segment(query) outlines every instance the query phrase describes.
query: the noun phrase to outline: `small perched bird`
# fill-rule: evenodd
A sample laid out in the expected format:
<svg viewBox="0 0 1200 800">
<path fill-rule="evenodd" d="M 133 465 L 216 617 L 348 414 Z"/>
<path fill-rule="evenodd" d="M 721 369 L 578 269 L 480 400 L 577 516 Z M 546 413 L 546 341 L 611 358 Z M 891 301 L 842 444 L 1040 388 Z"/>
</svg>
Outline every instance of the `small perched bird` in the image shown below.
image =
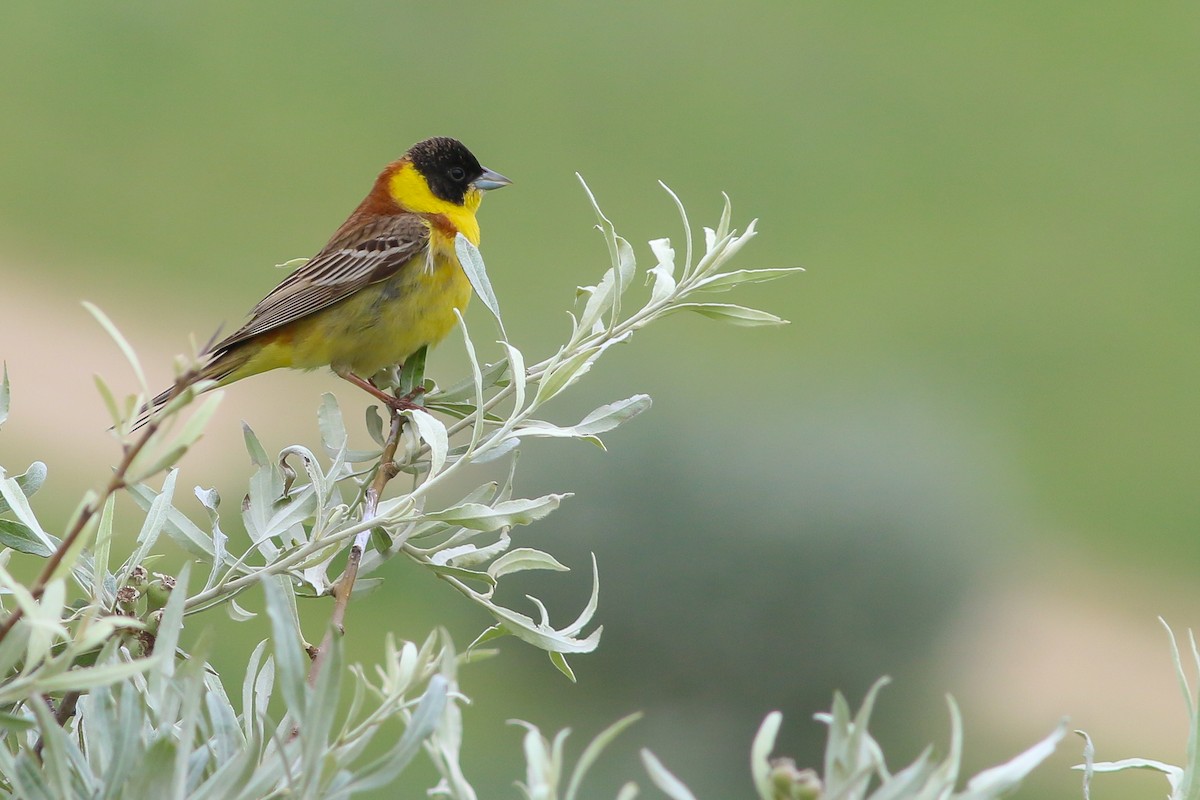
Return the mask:
<svg viewBox="0 0 1200 800">
<path fill-rule="evenodd" d="M 456 256 L 455 239 L 459 232 L 477 246 L 481 236 L 476 214 L 484 192 L 511 184 L 508 178 L 484 167 L 461 142 L 440 136 L 419 142 L 381 172 L 369 194 L 314 257 L 291 274 L 252 309 L 248 321 L 234 333 L 208 348 L 198 376 L 222 386 L 252 375 L 281 367 L 309 370 L 324 366 L 396 409 L 412 405 L 380 390 L 368 379 L 381 368 L 401 363 L 420 348 L 440 342 L 456 323 L 455 310 L 464 311 L 473 289 Z M 173 389 L 156 396 L 146 411 L 162 406 L 171 398 Z"/>
</svg>

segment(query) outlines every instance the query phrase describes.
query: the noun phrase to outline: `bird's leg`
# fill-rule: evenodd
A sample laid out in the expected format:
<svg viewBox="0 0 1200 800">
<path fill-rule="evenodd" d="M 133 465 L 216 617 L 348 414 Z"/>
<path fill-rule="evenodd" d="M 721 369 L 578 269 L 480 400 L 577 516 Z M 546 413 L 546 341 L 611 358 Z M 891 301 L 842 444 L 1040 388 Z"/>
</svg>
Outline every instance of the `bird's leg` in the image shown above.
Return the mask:
<svg viewBox="0 0 1200 800">
<path fill-rule="evenodd" d="M 370 381 L 364 379 L 347 369 L 334 369 L 335 374 L 367 392 L 398 413 L 403 410 L 422 408 L 412 400 L 424 391 L 424 387 L 419 387 L 403 397 L 396 397 L 380 389 Z"/>
</svg>

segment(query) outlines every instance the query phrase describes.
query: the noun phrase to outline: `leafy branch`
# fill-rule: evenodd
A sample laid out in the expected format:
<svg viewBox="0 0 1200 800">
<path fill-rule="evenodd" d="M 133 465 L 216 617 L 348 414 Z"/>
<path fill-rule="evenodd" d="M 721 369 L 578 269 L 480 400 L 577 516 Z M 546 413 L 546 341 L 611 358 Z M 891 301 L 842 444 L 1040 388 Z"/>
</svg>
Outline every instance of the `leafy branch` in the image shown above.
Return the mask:
<svg viewBox="0 0 1200 800">
<path fill-rule="evenodd" d="M 545 651 L 557 669 L 574 679 L 566 657 L 595 650 L 602 630 L 590 630 L 599 590 L 594 558 L 591 596 L 572 623 L 555 627 L 543 602 L 531 596 L 536 618 L 496 601 L 496 589 L 507 576 L 529 570 L 567 570 L 550 553 L 514 545 L 515 529 L 547 517 L 570 493 L 523 497 L 515 492 L 516 456 L 524 439 L 574 438 L 604 446 L 601 437 L 649 408 L 650 397 L 638 395 L 602 405 L 572 425 L 553 421 L 544 414 L 551 401 L 576 384 L 602 355 L 646 325 L 681 310 L 747 325 L 782 324 L 768 312 L 700 299 L 702 294 L 784 276 L 799 269 L 725 270 L 726 265 L 755 234 L 753 221 L 742 234 L 731 228 L 728 199 L 717 227 L 704 229 L 703 254 L 694 260 L 691 224 L 674 194 L 685 232 L 682 263 L 667 238 L 650 242 L 653 265 L 644 271 L 647 293 L 636 301 L 637 259 L 586 188 L 611 263 L 597 284 L 578 288 L 569 336 L 551 355 L 531 365 L 506 335 L 480 252 L 461 236 L 456 244 L 461 262 L 502 335 L 489 362 L 461 324 L 470 374 L 446 389 L 423 377 L 423 357 L 410 358 L 402 372 L 375 375 L 375 383 L 400 395 L 420 394 L 425 406 L 382 417 L 373 406 L 364 418 L 369 447 L 352 448 L 342 413 L 332 395 L 324 395 L 318 413 L 320 452 L 290 444 L 271 456 L 251 429 L 243 431 L 253 470 L 240 514 L 247 542 L 235 550 L 223 528 L 221 498 L 214 489 L 195 488 L 208 525 L 191 521 L 177 506 L 178 462 L 200 436 L 221 395 L 215 391 L 190 418 L 182 413 L 208 385 L 198 382 L 195 361 L 179 363 L 173 396 L 147 419 L 138 414 L 150 394 L 134 351 L 103 313 L 92 311 L 129 360 L 141 390 L 121 402 L 102 380 L 96 380 L 122 446 L 122 457 L 105 489 L 87 496 L 60 539 L 44 532 L 28 500 L 46 478 L 40 461 L 17 478 L 0 477 L 0 527 L 0 544 L 47 560 L 37 581 L 25 588 L 4 569 L 13 549 L 0 551 L 0 589 L 7 607 L 0 638 L 0 735 L 0 783 L 35 796 L 130 783 L 171 797 L 256 797 L 279 791 L 336 798 L 392 780 L 422 745 L 444 777 L 437 791 L 455 799 L 475 796 L 459 765 L 461 731 L 455 673 L 460 658 L 447 637 L 438 632 L 420 647 L 390 642 L 377 684 L 352 667 L 354 695 L 348 715 L 335 714 L 339 687 L 347 673 L 339 659 L 349 599 L 380 581 L 370 575 L 386 560 L 402 554 L 487 611 L 495 621 L 468 648 L 476 657 L 488 654 L 479 645 L 509 634 Z M 273 636 L 251 654 L 238 713 L 199 648 L 189 656 L 178 649 L 179 634 L 186 616 L 219 607 L 239 622 L 256 616 L 239 602 L 245 590 L 262 585 Z M 145 513 L 129 554 L 116 564 L 115 495 L 124 490 Z M 318 646 L 307 644 L 301 635 L 297 597 L 332 597 L 329 629 Z M 467 466 L 507 459 L 507 476 L 480 485 L 447 504 L 439 501 Z M 384 759 L 348 770 L 383 722 L 399 717 L 408 731 Z M 120 711 L 125 746 L 147 751 L 146 768 L 113 765 L 127 751 L 88 737 Z M 147 571 L 163 534 L 184 548 L 190 562 L 175 576 Z M 277 686 L 289 716 L 271 722 L 266 709 Z M 0 425 L 7 418 L 10 390 L 6 372 L 0 391 Z M 40 746 L 44 765 L 34 767 L 24 749 L 32 742 Z M 384 496 L 401 474 L 412 480 L 401 492 Z M 349 546 L 344 566 L 333 576 L 334 564 Z M 63 698 L 56 712 L 44 698 Z M 68 604 L 68 591 L 83 593 Z"/>
</svg>

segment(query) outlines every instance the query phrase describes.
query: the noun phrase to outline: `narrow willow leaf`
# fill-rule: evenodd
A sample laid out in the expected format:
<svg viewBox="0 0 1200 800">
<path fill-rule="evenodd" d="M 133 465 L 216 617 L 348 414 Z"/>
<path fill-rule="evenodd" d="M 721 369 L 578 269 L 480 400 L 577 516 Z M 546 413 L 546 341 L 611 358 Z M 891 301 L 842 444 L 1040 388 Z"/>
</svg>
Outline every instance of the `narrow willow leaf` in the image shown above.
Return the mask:
<svg viewBox="0 0 1200 800">
<path fill-rule="evenodd" d="M 109 495 L 102 510 L 95 540 L 93 555 L 93 596 L 98 599 L 102 599 L 106 604 L 112 600 L 108 589 L 109 583 L 112 579 L 109 570 L 111 543 L 113 535 L 113 522 L 116 494 Z"/>
<path fill-rule="evenodd" d="M 449 444 L 447 429 L 443 423 L 431 414 L 419 409 L 409 409 L 404 412 L 412 422 L 420 439 L 428 446 L 430 455 L 430 478 L 439 474 L 445 465 Z"/>
<path fill-rule="evenodd" d="M 957 796 L 963 800 L 988 800 L 1011 793 L 1024 779 L 1034 769 L 1053 753 L 1067 732 L 1067 724 L 1065 719 L 1045 738 L 1009 761 L 979 773 L 969 780 L 965 791 Z"/>
<path fill-rule="evenodd" d="M 306 705 L 304 699 L 306 672 L 298 631 L 287 595 L 292 591 L 289 579 L 282 577 L 278 580 L 264 580 L 262 584 L 266 600 L 267 613 L 271 623 L 274 658 L 286 706 L 291 714 L 302 724 Z"/>
<path fill-rule="evenodd" d="M 472 457 L 472 463 L 477 464 L 488 463 L 499 459 L 517 450 L 521 443 L 519 436 L 505 435 L 499 444 L 482 446 Z"/>
<path fill-rule="evenodd" d="M 231 619 L 237 622 L 245 622 L 256 617 L 256 613 L 246 610 L 233 598 L 229 598 L 229 602 L 225 604 L 227 613 Z"/>
<path fill-rule="evenodd" d="M 728 235 L 730 228 L 732 208 L 730 198 L 727 193 L 722 192 L 723 201 L 723 207 L 716 233 L 718 240 Z"/>
<path fill-rule="evenodd" d="M 173 494 L 178 472 L 172 469 L 165 477 L 161 491 L 155 496 L 150 504 L 140 532 L 138 536 L 136 549 L 127 562 L 127 567 L 131 569 L 139 565 L 151 551 L 168 519 L 168 512 L 172 507 Z M 122 576 L 122 582 L 128 578 L 128 569 Z"/>
<path fill-rule="evenodd" d="M 465 322 L 459 310 L 455 309 L 455 314 L 462 332 L 464 344 L 472 371 L 472 376 L 475 393 L 474 401 L 475 407 L 480 413 L 483 409 L 483 394 L 484 390 L 481 370 L 474 345 L 471 339 Z M 483 431 L 483 419 L 478 414 L 472 427 L 471 439 L 468 450 L 473 451 L 480 441 Z"/>
<path fill-rule="evenodd" d="M 557 670 L 573 683 L 577 682 L 576 676 L 562 653 L 555 651 L 550 651 L 547 654 L 552 664 Z"/>
<path fill-rule="evenodd" d="M 126 415 L 122 410 L 121 406 L 112 390 L 100 375 L 97 374 L 93 376 L 94 383 L 109 414 L 113 429 L 121 429 L 122 424 L 125 419 Z"/>
<path fill-rule="evenodd" d="M 707 303 L 682 303 L 667 309 L 665 313 L 672 313 L 685 310 L 696 312 L 715 319 L 731 322 L 736 325 L 749 327 L 758 326 L 768 326 L 788 324 L 788 321 L 764 311 L 731 304 Z"/>
<path fill-rule="evenodd" d="M 35 461 L 30 464 L 25 473 L 12 478 L 23 495 L 28 498 L 38 491 L 44 483 L 47 475 L 47 467 L 43 462 Z M 5 513 L 11 508 L 0 494 L 0 513 Z"/>
<path fill-rule="evenodd" d="M 149 395 L 149 387 L 144 372 L 132 347 L 105 313 L 92 303 L 84 301 L 83 306 L 96 320 L 117 345 L 135 373 L 141 389 L 144 394 Z"/>
<path fill-rule="evenodd" d="M 498 301 L 487 274 L 483 259 L 477 247 L 462 234 L 458 233 L 455 240 L 455 249 L 460 263 L 477 295 L 494 317 L 498 325 L 502 338 L 507 339 L 500 312 Z"/>
<path fill-rule="evenodd" d="M 181 430 L 172 443 L 176 447 L 190 448 L 202 435 L 206 426 L 224 398 L 224 392 L 214 392 L 205 399 L 197 410 L 188 417 Z"/>
<path fill-rule="evenodd" d="M 0 730 L 7 732 L 16 732 L 28 730 L 36 724 L 35 721 L 27 717 L 7 712 L 0 711 Z"/>
<path fill-rule="evenodd" d="M 698 282 L 691 288 L 695 291 L 726 291 L 738 285 L 771 281 L 787 275 L 806 271 L 801 267 L 792 267 L 788 268 L 750 269 L 737 270 L 726 273 L 717 273 Z"/>
<path fill-rule="evenodd" d="M 538 498 L 503 501 L 491 506 L 475 503 L 465 503 L 442 511 L 425 514 L 427 519 L 450 523 L 485 532 L 515 525 L 525 525 L 544 517 L 557 508 L 562 500 L 572 495 L 569 494 L 549 494 Z"/>
<path fill-rule="evenodd" d="M 643 714 L 639 712 L 635 712 L 613 723 L 596 736 L 586 747 L 576 764 L 568 783 L 564 800 L 575 800 L 581 784 L 586 774 L 602 753 L 624 730 L 642 718 Z"/>
<path fill-rule="evenodd" d="M 185 515 L 173 506 L 168 506 L 164 530 L 170 538 L 194 555 L 206 560 L 211 560 L 216 556 L 212 539 Z M 159 494 L 145 484 L 135 484 L 128 487 L 128 492 L 142 509 L 149 511 Z M 232 557 L 226 554 L 224 559 L 227 564 L 232 561 Z M 173 479 L 171 483 L 173 489 L 174 483 Z M 164 488 L 168 485 L 164 481 Z"/>
<path fill-rule="evenodd" d="M 652 403 L 651 397 L 643 393 L 628 398 L 601 406 L 584 417 L 573 429 L 577 434 L 585 436 L 594 435 L 612 430 L 650 408 Z"/>
<path fill-rule="evenodd" d="M 683 229 L 686 246 L 686 256 L 682 271 L 682 278 L 687 278 L 690 274 L 691 267 L 693 262 L 693 248 L 691 227 L 684 206 L 676 194 L 665 183 L 660 180 L 659 184 L 668 194 L 672 199 L 680 215 Z"/>
<path fill-rule="evenodd" d="M 473 377 L 468 377 L 444 390 L 435 391 L 429 395 L 431 401 L 435 400 L 439 403 L 452 404 L 462 401 L 475 399 L 475 382 Z M 483 365 L 480 374 L 480 379 L 484 388 L 489 388 L 506 383 L 509 376 L 510 366 L 506 359 L 502 359 L 494 363 Z"/>
<path fill-rule="evenodd" d="M 36 517 L 19 483 L 14 479 L 5 477 L 2 468 L 0 468 L 0 496 L 17 519 L 26 528 L 48 549 L 53 550 L 56 544 L 43 529 Z"/>
<path fill-rule="evenodd" d="M 159 453 L 142 451 L 148 455 L 145 459 L 139 455 L 130 467 L 131 483 L 141 483 L 153 477 L 161 472 L 174 468 L 187 451 L 188 446 L 184 444 L 179 444 Z"/>
<path fill-rule="evenodd" d="M 676 288 L 675 271 L 675 251 L 670 245 L 670 240 L 666 238 L 650 240 L 649 245 L 657 260 L 657 265 L 648 270 L 647 279 L 653 281 L 650 304 L 656 304 L 664 301 L 673 294 Z"/>
<path fill-rule="evenodd" d="M 615 326 L 620 320 L 621 314 L 621 298 L 632 284 L 636 273 L 636 258 L 632 247 L 627 240 L 614 234 L 614 238 L 617 252 L 616 278 L 610 323 L 610 328 Z"/>
<path fill-rule="evenodd" d="M 640 753 L 644 766 L 651 779 L 658 788 L 672 800 L 697 800 L 691 792 L 683 783 L 668 770 L 662 764 L 648 749 L 642 749 Z"/>
<path fill-rule="evenodd" d="M 258 467 L 270 466 L 271 461 L 262 445 L 248 424 L 243 421 L 243 434 L 246 447 L 252 463 Z"/>
<path fill-rule="evenodd" d="M 773 797 L 770 775 L 771 769 L 769 758 L 774 746 L 782 720 L 782 714 L 777 711 L 772 711 L 765 718 L 755 736 L 752 744 L 750 757 L 752 777 L 756 789 L 760 797 L 769 799 Z"/>
<path fill-rule="evenodd" d="M 323 446 L 327 454 L 332 456 L 342 450 L 346 445 L 348 437 L 340 407 L 335 396 L 331 393 L 322 393 L 321 402 L 318 411 L 318 426 Z"/>
<path fill-rule="evenodd" d="M 14 520 L 0 519 L 0 546 L 11 548 L 16 551 L 41 557 L 49 557 L 53 551 L 37 537 L 32 530 L 20 522 Z"/>
<path fill-rule="evenodd" d="M 596 332 L 600 328 L 602 316 L 613 307 L 616 295 L 617 274 L 615 269 L 609 268 L 595 287 L 586 287 L 591 290 L 584 308 L 578 319 L 578 329 L 584 335 Z"/>
<path fill-rule="evenodd" d="M 35 691 L 42 693 L 74 691 L 82 691 L 119 682 L 146 671 L 158 663 L 158 656 L 119 662 L 103 666 L 70 670 L 53 676 L 37 678 Z M 12 702 L 23 698 L 21 689 L 15 682 L 0 689 L 0 698 L 5 702 Z M 15 693 L 11 691 L 15 685 L 18 689 Z"/>
<path fill-rule="evenodd" d="M 562 564 L 549 554 L 532 548 L 518 548 L 499 557 L 489 566 L 487 571 L 493 578 L 498 579 L 504 575 L 527 570 L 548 570 L 564 572 L 570 569 Z"/>
</svg>

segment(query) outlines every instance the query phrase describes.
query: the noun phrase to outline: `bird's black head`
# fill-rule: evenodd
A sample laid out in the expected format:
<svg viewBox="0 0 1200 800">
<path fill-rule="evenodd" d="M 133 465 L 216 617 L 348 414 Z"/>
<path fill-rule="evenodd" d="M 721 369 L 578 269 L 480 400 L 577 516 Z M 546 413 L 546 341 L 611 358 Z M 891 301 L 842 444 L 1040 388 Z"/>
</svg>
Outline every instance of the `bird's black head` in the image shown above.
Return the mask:
<svg viewBox="0 0 1200 800">
<path fill-rule="evenodd" d="M 448 202 L 461 206 L 472 183 L 484 175 L 485 170 L 473 154 L 458 140 L 446 137 L 433 137 L 417 143 L 410 148 L 407 154 L 412 163 L 425 179 L 434 195 Z"/>
</svg>

